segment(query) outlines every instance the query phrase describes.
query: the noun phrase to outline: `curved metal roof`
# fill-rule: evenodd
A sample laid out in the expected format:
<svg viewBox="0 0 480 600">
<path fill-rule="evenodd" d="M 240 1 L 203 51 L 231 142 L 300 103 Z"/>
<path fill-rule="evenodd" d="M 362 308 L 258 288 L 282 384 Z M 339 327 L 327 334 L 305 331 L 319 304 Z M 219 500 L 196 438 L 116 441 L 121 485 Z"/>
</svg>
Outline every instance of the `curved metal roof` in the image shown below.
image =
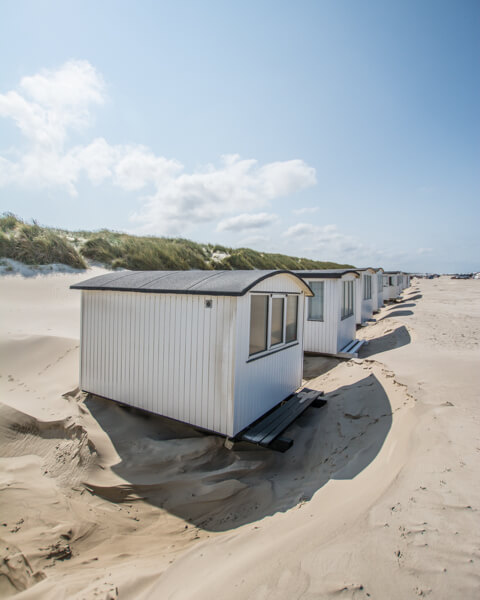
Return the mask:
<svg viewBox="0 0 480 600">
<path fill-rule="evenodd" d="M 323 270 L 298 270 L 292 271 L 297 275 L 303 278 L 340 278 L 347 274 L 353 274 L 357 277 L 359 277 L 359 273 L 357 269 L 327 269 Z"/>
<path fill-rule="evenodd" d="M 295 279 L 298 285 L 307 296 L 313 296 L 312 291 L 305 282 L 292 271 L 284 270 L 230 270 L 219 271 L 191 270 L 189 271 L 128 271 L 114 272 L 98 276 L 77 284 L 72 285 L 70 289 L 91 290 L 108 290 L 153 293 L 171 293 L 226 296 L 242 296 L 259 283 L 265 279 L 280 274 L 285 274 Z"/>
</svg>

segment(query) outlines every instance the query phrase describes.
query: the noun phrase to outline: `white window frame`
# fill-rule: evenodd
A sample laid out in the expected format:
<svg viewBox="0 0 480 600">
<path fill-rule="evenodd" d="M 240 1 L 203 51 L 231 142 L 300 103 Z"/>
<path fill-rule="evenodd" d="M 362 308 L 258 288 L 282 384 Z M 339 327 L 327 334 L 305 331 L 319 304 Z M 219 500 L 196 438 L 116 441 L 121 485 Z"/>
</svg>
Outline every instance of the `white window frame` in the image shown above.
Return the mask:
<svg viewBox="0 0 480 600">
<path fill-rule="evenodd" d="M 270 294 L 269 301 L 269 314 L 268 333 L 268 337 L 267 350 L 272 349 L 276 349 L 282 345 L 285 345 L 286 333 L 286 311 L 287 299 L 286 295 L 282 294 Z M 282 330 L 282 336 L 281 341 L 274 344 L 272 344 L 271 336 L 272 332 L 273 305 L 273 299 L 279 299 L 283 300 L 283 307 Z M 298 313 L 297 318 L 298 320 Z"/>
<path fill-rule="evenodd" d="M 364 288 L 363 299 L 366 300 L 371 300 L 372 298 L 372 282 L 371 275 L 365 274 L 364 277 Z M 368 285 L 367 287 L 367 283 L 368 281 Z"/>
<path fill-rule="evenodd" d="M 341 316 L 341 320 L 347 319 L 354 315 L 355 299 L 355 290 L 354 279 L 350 280 L 346 280 L 342 282 L 342 293 Z M 351 289 L 351 293 L 352 294 L 348 293 L 348 301 L 345 305 L 345 289 Z M 344 314 L 344 309 L 352 311 Z M 350 295 L 351 297 L 351 305 L 350 302 Z"/>
<path fill-rule="evenodd" d="M 307 320 L 317 322 L 324 322 L 325 312 L 325 282 L 321 281 L 315 281 L 314 280 L 307 282 L 313 291 L 312 284 L 322 284 L 322 318 L 316 318 L 310 317 L 310 304 L 312 300 L 315 296 L 308 298 L 307 307 Z"/>
<path fill-rule="evenodd" d="M 249 352 L 247 362 L 272 354 L 281 350 L 286 349 L 299 344 L 299 333 L 300 323 L 299 318 L 300 300 L 301 294 L 295 293 L 276 293 L 252 292 L 250 296 L 255 295 L 268 296 L 267 329 L 267 349 L 251 354 Z M 271 345 L 272 314 L 272 300 L 275 298 L 280 298 L 284 300 L 283 305 L 283 319 L 282 342 Z M 296 339 L 286 343 L 287 310 L 288 296 L 298 296 L 296 320 L 297 325 L 296 330 Z M 249 325 L 251 321 L 251 300 L 249 300 Z M 248 343 L 248 353 L 250 346 L 250 337 Z M 248 330 L 250 336 L 250 326 Z"/>
</svg>

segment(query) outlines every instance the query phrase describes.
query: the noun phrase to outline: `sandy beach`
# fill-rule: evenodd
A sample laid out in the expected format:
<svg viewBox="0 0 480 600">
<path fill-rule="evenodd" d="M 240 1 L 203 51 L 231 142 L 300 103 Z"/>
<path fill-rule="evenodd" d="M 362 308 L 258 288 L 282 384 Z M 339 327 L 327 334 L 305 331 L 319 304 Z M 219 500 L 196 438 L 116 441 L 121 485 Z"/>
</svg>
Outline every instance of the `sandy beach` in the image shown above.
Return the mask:
<svg viewBox="0 0 480 600">
<path fill-rule="evenodd" d="M 306 357 L 304 376 L 308 387 L 324 391 L 327 405 L 322 409 L 309 408 L 285 433 L 296 441 L 285 455 L 242 443 L 226 450 L 221 437 L 201 434 L 189 426 L 127 410 L 114 403 L 82 394 L 78 388 L 80 294 L 68 286 L 104 271 L 92 268 L 88 273 L 41 275 L 37 277 L 3 276 L 0 280 L 0 546 L 0 597 L 78 599 L 208 599 L 220 597 L 261 600 L 330 599 L 479 598 L 480 585 L 480 280 L 414 280 L 399 303 L 387 305 L 376 316 L 376 322 L 358 330 L 358 337 L 367 339 L 358 359 L 348 361 L 323 357 Z"/>
</svg>

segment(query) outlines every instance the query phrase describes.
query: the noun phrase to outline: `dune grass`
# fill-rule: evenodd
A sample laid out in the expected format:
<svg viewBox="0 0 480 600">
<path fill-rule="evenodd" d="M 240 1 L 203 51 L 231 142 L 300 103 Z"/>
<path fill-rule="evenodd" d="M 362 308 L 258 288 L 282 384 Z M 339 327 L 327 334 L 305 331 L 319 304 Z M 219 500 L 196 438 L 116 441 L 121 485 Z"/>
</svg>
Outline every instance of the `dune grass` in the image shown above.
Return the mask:
<svg viewBox="0 0 480 600">
<path fill-rule="evenodd" d="M 245 269 L 312 269 L 352 267 L 327 261 L 318 261 L 279 254 L 259 252 L 248 248 L 231 248 L 216 244 L 201 244 L 187 239 L 146 236 L 136 236 L 104 229 L 96 232 L 82 231 L 68 231 L 39 226 L 37 223 L 29 224 L 11 213 L 6 213 L 0 217 L 0 256 L 14 259 L 29 265 L 39 265 L 53 263 L 61 263 L 76 268 L 86 268 L 88 262 L 98 263 L 110 268 L 121 268 L 134 270 Z"/>
<path fill-rule="evenodd" d="M 72 244 L 63 236 L 48 228 L 42 227 L 35 223 L 29 225 L 8 212 L 0 218 L 0 256 L 13 259 L 28 265 L 39 265 L 59 263 L 82 269 L 87 267 L 86 262 Z"/>
</svg>

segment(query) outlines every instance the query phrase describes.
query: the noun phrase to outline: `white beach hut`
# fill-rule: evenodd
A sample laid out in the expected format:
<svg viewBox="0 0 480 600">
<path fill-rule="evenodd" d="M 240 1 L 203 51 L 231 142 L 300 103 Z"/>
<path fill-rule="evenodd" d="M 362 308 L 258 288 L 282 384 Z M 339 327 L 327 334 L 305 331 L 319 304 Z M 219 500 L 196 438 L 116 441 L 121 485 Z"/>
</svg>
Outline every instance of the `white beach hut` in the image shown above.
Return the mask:
<svg viewBox="0 0 480 600">
<path fill-rule="evenodd" d="M 373 298 L 373 312 L 377 312 L 384 304 L 383 299 L 383 275 L 384 271 L 382 268 L 378 268 L 373 276 L 372 282 L 373 286 L 372 294 Z"/>
<path fill-rule="evenodd" d="M 170 271 L 116 272 L 96 277 L 70 287 L 82 290 L 81 313 L 81 352 L 80 387 L 84 391 L 228 436 L 234 436 L 288 396 L 301 386 L 303 370 L 303 322 L 304 296 L 312 295 L 311 289 L 297 276 L 289 271 Z"/>
<path fill-rule="evenodd" d="M 364 269 L 356 269 L 360 276 L 356 281 L 355 317 L 356 323 L 360 325 L 372 317 L 373 313 L 374 300 L 373 299 L 373 279 L 376 273 L 376 270 L 372 268 L 366 268 Z"/>
<path fill-rule="evenodd" d="M 402 273 L 402 290 L 407 288 L 410 287 L 410 274 L 406 273 Z"/>
<path fill-rule="evenodd" d="M 355 296 L 355 281 L 360 277 L 355 269 L 334 269 L 325 270 L 295 271 L 308 285 L 314 293 L 314 297 L 306 298 L 304 333 L 304 351 L 309 352 L 337 355 L 345 351 L 356 338 L 356 327 L 354 310 Z"/>
<path fill-rule="evenodd" d="M 395 299 L 399 297 L 399 273 L 395 271 L 385 271 L 383 277 L 383 293 L 384 301 L 390 301 Z"/>
</svg>

